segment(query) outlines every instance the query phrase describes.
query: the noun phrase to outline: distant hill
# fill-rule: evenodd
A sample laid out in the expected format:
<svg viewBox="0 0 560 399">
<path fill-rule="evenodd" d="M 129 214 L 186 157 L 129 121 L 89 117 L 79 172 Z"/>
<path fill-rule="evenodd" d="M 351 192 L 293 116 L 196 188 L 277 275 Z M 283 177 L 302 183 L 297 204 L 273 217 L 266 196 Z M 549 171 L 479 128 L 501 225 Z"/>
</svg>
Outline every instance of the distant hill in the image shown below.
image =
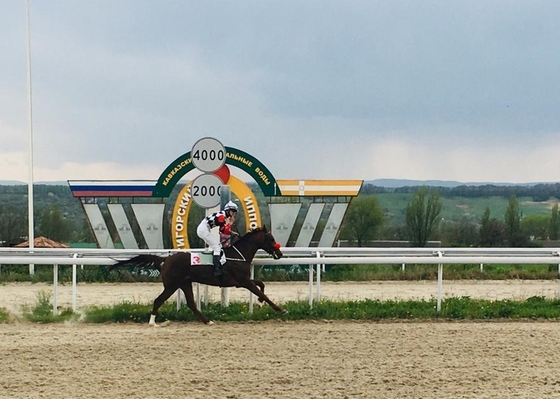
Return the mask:
<svg viewBox="0 0 560 399">
<path fill-rule="evenodd" d="M 35 180 L 34 185 L 43 185 L 62 186 L 68 186 L 68 182 L 66 181 L 36 181 Z M 0 185 L 3 186 L 9 186 L 26 185 L 29 183 L 25 182 L 12 180 L 0 180 Z"/>
<path fill-rule="evenodd" d="M 0 185 L 10 185 L 8 186 L 15 185 L 25 185 L 28 183 L 20 182 L 22 181 L 8 180 L 0 180 Z"/>
<path fill-rule="evenodd" d="M 491 182 L 466 182 L 438 180 L 419 180 L 397 179 L 375 179 L 373 180 L 365 180 L 363 184 L 369 184 L 380 187 L 392 188 L 421 186 L 454 188 L 460 186 L 482 186 L 486 185 L 503 186 L 533 186 L 539 184 L 553 184 L 556 182 L 547 182 L 543 183 L 539 182 L 521 183 Z"/>
<path fill-rule="evenodd" d="M 373 180 L 364 180 L 364 184 L 370 184 L 375 186 L 388 188 L 411 187 L 419 186 L 440 187 L 452 188 L 460 186 L 482 186 L 486 185 L 505 186 L 533 186 L 539 184 L 552 184 L 555 182 L 540 182 L 518 183 L 496 182 L 465 182 L 441 180 L 420 180 L 398 179 L 375 179 Z M 35 185 L 57 185 L 68 186 L 67 181 L 36 181 Z M 13 180 L 0 180 L 0 185 L 27 185 L 27 183 Z"/>
</svg>

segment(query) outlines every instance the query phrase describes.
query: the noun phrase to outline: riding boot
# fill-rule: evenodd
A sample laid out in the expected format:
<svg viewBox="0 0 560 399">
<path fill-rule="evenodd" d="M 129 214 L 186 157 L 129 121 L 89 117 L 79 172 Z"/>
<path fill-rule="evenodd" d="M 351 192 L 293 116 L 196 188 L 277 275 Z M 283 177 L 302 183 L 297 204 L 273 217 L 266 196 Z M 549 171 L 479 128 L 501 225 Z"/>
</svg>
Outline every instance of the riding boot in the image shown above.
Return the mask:
<svg viewBox="0 0 560 399">
<path fill-rule="evenodd" d="M 220 262 L 220 256 L 218 255 L 213 255 L 213 263 L 214 267 L 213 274 L 214 276 L 218 276 L 222 275 L 222 266 Z"/>
</svg>

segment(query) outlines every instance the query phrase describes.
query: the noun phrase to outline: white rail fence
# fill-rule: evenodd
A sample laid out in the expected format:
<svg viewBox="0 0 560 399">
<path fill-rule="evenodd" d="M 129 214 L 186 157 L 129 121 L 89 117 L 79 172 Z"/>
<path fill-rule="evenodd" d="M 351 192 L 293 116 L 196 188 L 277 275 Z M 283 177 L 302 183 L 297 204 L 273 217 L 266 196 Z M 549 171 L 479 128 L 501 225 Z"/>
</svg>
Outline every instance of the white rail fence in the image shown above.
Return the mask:
<svg viewBox="0 0 560 399">
<path fill-rule="evenodd" d="M 560 248 L 381 248 L 349 248 L 329 247 L 291 248 L 287 247 L 282 249 L 284 257 L 275 261 L 259 250 L 252 265 L 282 266 L 289 265 L 309 265 L 309 305 L 313 307 L 313 300 L 321 300 L 321 272 L 324 265 L 329 264 L 349 265 L 362 264 L 400 264 L 404 270 L 406 264 L 427 265 L 438 264 L 437 299 L 436 311 L 440 313 L 443 294 L 443 265 L 448 264 L 477 264 L 482 268 L 484 264 L 541 264 L 558 265 L 558 272 L 560 277 Z M 152 254 L 167 256 L 180 251 L 170 250 L 134 250 L 78 249 L 72 248 L 56 249 L 0 248 L 0 265 L 5 264 L 53 265 L 53 313 L 57 314 L 58 265 L 72 265 L 72 307 L 75 312 L 77 308 L 77 266 L 100 265 L 111 265 L 118 261 L 142 254 Z M 222 293 L 222 302 L 227 305 L 227 294 Z M 197 285 L 197 304 L 200 308 L 200 299 L 199 290 Z M 249 296 L 249 308 L 252 312 L 253 297 Z M 560 279 L 559 277 L 557 296 L 560 299 Z M 181 305 L 179 292 L 177 298 L 177 308 Z M 192 249 L 191 252 L 202 252 L 202 249 Z"/>
</svg>

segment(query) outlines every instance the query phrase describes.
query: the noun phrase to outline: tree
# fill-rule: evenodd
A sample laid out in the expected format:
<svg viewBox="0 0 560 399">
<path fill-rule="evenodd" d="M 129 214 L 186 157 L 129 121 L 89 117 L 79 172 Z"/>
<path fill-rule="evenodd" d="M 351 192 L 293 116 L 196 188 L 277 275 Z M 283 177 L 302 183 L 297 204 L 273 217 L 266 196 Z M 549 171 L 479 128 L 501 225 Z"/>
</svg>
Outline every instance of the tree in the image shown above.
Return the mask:
<svg viewBox="0 0 560 399">
<path fill-rule="evenodd" d="M 504 239 L 504 227 L 502 222 L 494 218 L 490 218 L 490 210 L 487 206 L 481 220 L 481 225 L 479 231 L 479 247 L 495 247 L 503 245 Z"/>
<path fill-rule="evenodd" d="M 13 206 L 0 205 L 0 241 L 2 241 L 4 245 L 16 244 L 20 242 L 28 235 L 27 226 L 27 217 L 25 209 L 19 209 Z"/>
<path fill-rule="evenodd" d="M 384 214 L 379 204 L 377 197 L 370 195 L 360 195 L 351 201 L 347 214 L 344 220 L 344 225 L 343 230 L 346 237 L 356 241 L 360 248 L 368 241 L 374 239 L 378 228 L 382 225 L 384 218 Z"/>
<path fill-rule="evenodd" d="M 476 246 L 479 239 L 479 232 L 476 224 L 463 217 L 458 222 L 452 222 L 444 221 L 440 227 L 440 231 L 442 243 L 445 247 L 449 246 L 468 247 Z"/>
<path fill-rule="evenodd" d="M 508 246 L 513 247 L 520 247 L 526 245 L 527 239 L 522 232 L 521 227 L 521 223 L 522 213 L 519 206 L 519 203 L 516 197 L 512 195 L 509 200 L 508 207 L 506 210 L 504 218 L 505 236 Z"/>
<path fill-rule="evenodd" d="M 424 185 L 412 197 L 406 208 L 406 222 L 408 235 L 412 245 L 416 247 L 425 247 L 430 237 L 437 228 L 439 223 L 442 207 L 438 193 L 434 191 L 427 193 L 427 189 Z"/>
<path fill-rule="evenodd" d="M 521 219 L 521 230 L 524 237 L 532 237 L 532 239 L 541 240 L 547 240 L 549 235 L 550 219 L 548 216 L 542 215 L 529 215 Z"/>
<path fill-rule="evenodd" d="M 40 215 L 39 219 L 38 234 L 60 242 L 66 242 L 71 240 L 74 232 L 75 234 L 74 228 L 71 222 L 65 219 L 57 204 L 53 204 L 44 208 Z"/>
<path fill-rule="evenodd" d="M 549 232 L 549 239 L 552 240 L 557 240 L 559 239 L 560 231 L 560 226 L 559 207 L 557 202 L 553 207 L 550 221 Z"/>
</svg>

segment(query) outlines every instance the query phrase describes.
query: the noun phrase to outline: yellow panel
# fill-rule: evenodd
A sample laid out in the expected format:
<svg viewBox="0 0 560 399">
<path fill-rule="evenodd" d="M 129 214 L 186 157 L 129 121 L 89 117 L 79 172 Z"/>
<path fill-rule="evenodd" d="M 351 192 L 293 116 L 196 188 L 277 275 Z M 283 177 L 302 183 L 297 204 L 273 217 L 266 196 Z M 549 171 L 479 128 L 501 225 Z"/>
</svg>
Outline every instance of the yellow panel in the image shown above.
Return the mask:
<svg viewBox="0 0 560 399">
<path fill-rule="evenodd" d="M 281 191 L 283 196 L 357 196 L 364 180 L 277 180 L 277 183 Z"/>
</svg>

